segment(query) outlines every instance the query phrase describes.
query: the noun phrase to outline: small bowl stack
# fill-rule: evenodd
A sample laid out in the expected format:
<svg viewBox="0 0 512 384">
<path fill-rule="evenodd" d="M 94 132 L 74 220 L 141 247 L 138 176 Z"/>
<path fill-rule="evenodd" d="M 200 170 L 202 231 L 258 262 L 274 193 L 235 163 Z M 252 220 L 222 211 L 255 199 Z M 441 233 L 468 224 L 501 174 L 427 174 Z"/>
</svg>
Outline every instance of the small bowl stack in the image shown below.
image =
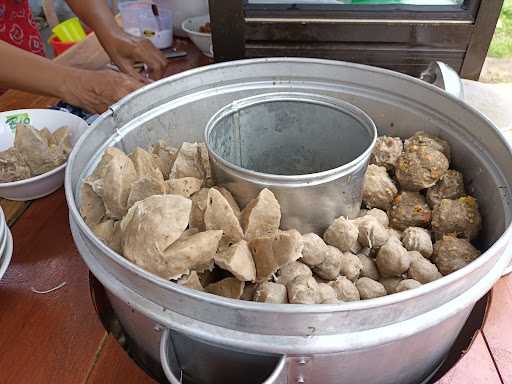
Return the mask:
<svg viewBox="0 0 512 384">
<path fill-rule="evenodd" d="M 0 280 L 1 280 L 7 269 L 12 257 L 13 249 L 13 240 L 12 235 L 6 222 L 4 212 L 0 207 Z"/>
</svg>

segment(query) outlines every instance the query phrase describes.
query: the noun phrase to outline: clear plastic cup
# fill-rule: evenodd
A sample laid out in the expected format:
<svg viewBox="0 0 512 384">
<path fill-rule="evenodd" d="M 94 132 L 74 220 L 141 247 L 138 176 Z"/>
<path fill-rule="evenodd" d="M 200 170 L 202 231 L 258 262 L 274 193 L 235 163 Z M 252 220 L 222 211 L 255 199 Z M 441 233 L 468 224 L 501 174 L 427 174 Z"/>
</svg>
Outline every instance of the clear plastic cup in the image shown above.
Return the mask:
<svg viewBox="0 0 512 384">
<path fill-rule="evenodd" d="M 152 15 L 151 6 L 148 2 L 142 1 L 127 1 L 119 4 L 119 8 L 123 24 L 123 28 L 126 32 L 135 36 L 142 36 L 143 34 L 139 18 L 143 15 Z"/>
<path fill-rule="evenodd" d="M 139 16 L 140 26 L 142 31 L 142 35 L 149 39 L 157 48 L 162 49 L 168 48 L 172 45 L 173 37 L 173 30 L 172 13 L 169 9 L 159 8 L 159 14 L 158 18 L 152 13 L 149 15 L 144 13 Z"/>
</svg>

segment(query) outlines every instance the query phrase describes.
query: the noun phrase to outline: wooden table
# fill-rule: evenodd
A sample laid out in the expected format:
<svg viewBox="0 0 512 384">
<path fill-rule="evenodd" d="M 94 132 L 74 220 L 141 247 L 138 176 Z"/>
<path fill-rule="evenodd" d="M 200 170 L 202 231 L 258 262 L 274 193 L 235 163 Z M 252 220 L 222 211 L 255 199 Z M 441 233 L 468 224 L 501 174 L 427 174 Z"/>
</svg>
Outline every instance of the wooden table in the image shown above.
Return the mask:
<svg viewBox="0 0 512 384">
<path fill-rule="evenodd" d="M 68 224 L 68 212 L 63 189 L 49 196 L 31 203 L 17 203 L 4 200 L 0 202 L 5 212 L 14 237 L 14 256 L 9 269 L 0 284 L 0 384 L 54 384 L 155 383 L 128 356 L 113 337 L 106 332 L 98 318 L 90 298 L 88 272 L 74 245 Z M 479 332 L 470 350 L 452 370 L 437 383 L 443 384 L 484 384 L 512 383 L 512 332 L 509 327 L 512 314 L 512 276 L 500 280 L 494 289 L 489 314 L 483 330 Z M 0 98 L 0 111 L 23 108 L 44 108 L 54 104 L 54 99 L 10 91 Z M 168 75 L 205 64 L 209 61 L 186 41 L 179 41 L 179 47 L 189 51 L 188 57 L 170 62 Z M 65 286 L 48 294 L 33 293 L 32 288 L 42 291 L 56 287 L 65 282 Z"/>
</svg>

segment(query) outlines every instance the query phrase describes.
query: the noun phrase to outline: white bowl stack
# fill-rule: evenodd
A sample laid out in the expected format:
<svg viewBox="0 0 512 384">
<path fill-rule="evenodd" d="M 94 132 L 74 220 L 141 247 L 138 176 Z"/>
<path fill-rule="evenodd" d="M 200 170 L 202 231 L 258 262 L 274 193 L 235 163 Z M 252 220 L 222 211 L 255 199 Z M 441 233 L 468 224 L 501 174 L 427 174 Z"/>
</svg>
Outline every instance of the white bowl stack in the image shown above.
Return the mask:
<svg viewBox="0 0 512 384">
<path fill-rule="evenodd" d="M 0 280 L 1 280 L 7 269 L 10 263 L 12 257 L 13 251 L 13 240 L 12 235 L 8 226 L 6 222 L 4 213 L 0 206 Z"/>
</svg>

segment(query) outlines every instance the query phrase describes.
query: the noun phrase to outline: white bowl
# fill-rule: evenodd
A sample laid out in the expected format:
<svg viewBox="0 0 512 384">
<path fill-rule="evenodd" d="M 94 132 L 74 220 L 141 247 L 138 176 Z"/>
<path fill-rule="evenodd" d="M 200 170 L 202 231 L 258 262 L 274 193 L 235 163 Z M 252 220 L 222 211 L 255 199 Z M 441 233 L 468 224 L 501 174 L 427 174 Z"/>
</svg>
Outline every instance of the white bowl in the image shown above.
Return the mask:
<svg viewBox="0 0 512 384">
<path fill-rule="evenodd" d="M 70 140 L 73 147 L 78 139 L 87 128 L 88 126 L 84 120 L 70 113 L 55 110 L 39 109 L 25 109 L 23 110 L 16 110 L 0 113 L 0 151 L 4 151 L 13 146 L 14 142 L 15 123 L 24 123 L 29 124 L 39 130 L 45 128 L 52 132 L 63 126 L 67 126 L 70 131 Z M 66 162 L 60 166 L 46 173 L 28 179 L 12 182 L 4 183 L 0 183 L 0 197 L 12 200 L 23 201 L 36 199 L 50 194 L 58 189 L 63 185 Z"/>
<path fill-rule="evenodd" d="M 12 235 L 9 229 L 6 229 L 6 235 L 5 233 L 6 240 L 5 249 L 3 253 L 4 254 L 0 254 L 0 280 L 1 280 L 7 269 L 11 261 L 12 256 L 13 252 L 13 240 Z"/>
<path fill-rule="evenodd" d="M 201 26 L 211 21 L 209 15 L 205 15 L 203 16 L 193 17 L 185 20 L 182 24 L 182 29 L 186 32 L 188 36 L 193 42 L 201 51 L 205 55 L 208 57 L 213 58 L 213 51 L 211 34 L 199 32 Z"/>
<path fill-rule="evenodd" d="M 208 0 L 156 0 L 155 2 L 160 6 L 172 10 L 173 15 L 174 35 L 186 38 L 187 34 L 182 28 L 182 24 L 186 19 L 197 16 L 207 14 L 209 10 L 208 4 Z"/>
</svg>

